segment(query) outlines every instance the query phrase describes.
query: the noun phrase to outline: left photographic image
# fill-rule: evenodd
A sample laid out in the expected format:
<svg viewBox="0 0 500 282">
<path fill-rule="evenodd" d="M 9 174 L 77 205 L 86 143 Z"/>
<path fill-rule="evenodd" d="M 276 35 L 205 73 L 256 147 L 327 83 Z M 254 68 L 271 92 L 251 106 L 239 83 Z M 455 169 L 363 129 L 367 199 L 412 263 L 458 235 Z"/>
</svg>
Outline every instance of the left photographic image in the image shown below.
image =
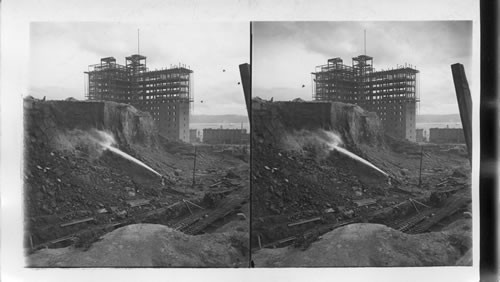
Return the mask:
<svg viewBox="0 0 500 282">
<path fill-rule="evenodd" d="M 250 129 L 246 99 L 248 93 L 250 41 L 248 23 L 175 23 L 33 22 L 30 26 L 29 92 L 24 96 L 24 242 L 27 267 L 249 267 L 249 161 L 250 157 L 249 140 Z"/>
</svg>

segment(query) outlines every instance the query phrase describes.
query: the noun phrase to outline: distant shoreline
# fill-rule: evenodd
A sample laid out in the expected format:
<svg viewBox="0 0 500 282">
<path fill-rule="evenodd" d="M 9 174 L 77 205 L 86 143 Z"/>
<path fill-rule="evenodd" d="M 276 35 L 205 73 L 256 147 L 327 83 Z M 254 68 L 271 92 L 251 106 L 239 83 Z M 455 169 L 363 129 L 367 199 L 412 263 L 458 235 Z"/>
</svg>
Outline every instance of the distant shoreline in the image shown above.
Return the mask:
<svg viewBox="0 0 500 282">
<path fill-rule="evenodd" d="M 249 123 L 247 115 L 192 115 L 190 123 L 242 123 Z M 425 115 L 417 115 L 416 120 L 417 124 L 422 123 L 422 124 L 429 123 L 461 123 L 460 114 L 448 114 L 444 115 L 428 114 Z"/>
<path fill-rule="evenodd" d="M 447 114 L 445 115 L 418 115 L 416 116 L 416 120 L 417 124 L 420 123 L 461 123 L 461 119 L 459 114 Z"/>
<path fill-rule="evenodd" d="M 190 118 L 190 123 L 243 123 L 248 123 L 249 121 L 247 116 L 245 115 L 192 115 Z"/>
<path fill-rule="evenodd" d="M 230 123 L 232 122 L 213 122 L 215 123 L 209 122 L 205 122 L 201 123 L 191 122 L 190 125 L 190 129 L 195 129 L 200 130 L 212 128 L 210 129 L 216 129 L 220 128 L 227 129 L 242 129 L 240 128 L 246 129 L 247 133 L 249 133 L 250 129 L 250 124 L 247 122 L 240 123 L 236 122 Z"/>
</svg>

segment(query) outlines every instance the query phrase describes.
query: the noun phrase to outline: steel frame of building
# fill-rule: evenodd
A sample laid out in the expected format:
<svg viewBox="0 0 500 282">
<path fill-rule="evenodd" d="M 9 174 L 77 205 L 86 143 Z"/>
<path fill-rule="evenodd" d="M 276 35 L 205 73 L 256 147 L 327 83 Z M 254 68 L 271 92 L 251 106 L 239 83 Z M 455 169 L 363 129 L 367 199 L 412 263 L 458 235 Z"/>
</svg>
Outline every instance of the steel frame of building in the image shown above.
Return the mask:
<svg viewBox="0 0 500 282">
<path fill-rule="evenodd" d="M 411 66 L 399 66 L 394 69 L 376 71 L 373 66 L 373 57 L 361 55 L 352 59 L 352 66 L 344 65 L 341 58 L 329 59 L 326 65 L 317 66 L 312 74 L 313 84 L 313 99 L 321 101 L 335 101 L 356 104 L 369 111 L 375 112 L 381 119 L 387 133 L 396 137 L 414 141 L 416 137 L 415 124 L 416 105 L 419 101 L 418 77 L 419 71 Z"/>
<path fill-rule="evenodd" d="M 162 125 L 159 132 L 173 137 L 176 131 L 184 126 L 176 123 L 186 120 L 185 116 L 189 117 L 189 106 L 193 100 L 192 85 L 192 77 L 193 71 L 181 64 L 167 68 L 150 71 L 146 65 L 146 56 L 135 54 L 127 57 L 125 65 L 117 64 L 114 57 L 101 58 L 100 64 L 90 65 L 87 72 L 88 78 L 88 85 L 85 95 L 88 100 L 98 100 L 113 101 L 132 105 L 141 110 L 149 112 L 157 123 Z M 189 137 L 188 129 L 183 140 L 188 141 Z M 167 127 L 171 129 L 162 128 Z"/>
</svg>

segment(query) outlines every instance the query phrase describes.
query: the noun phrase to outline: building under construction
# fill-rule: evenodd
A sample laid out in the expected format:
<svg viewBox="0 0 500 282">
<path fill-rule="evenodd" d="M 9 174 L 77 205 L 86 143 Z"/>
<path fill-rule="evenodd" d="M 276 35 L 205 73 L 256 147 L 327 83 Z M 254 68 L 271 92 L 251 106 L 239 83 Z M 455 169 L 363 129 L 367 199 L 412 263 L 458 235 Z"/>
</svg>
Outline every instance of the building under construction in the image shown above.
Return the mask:
<svg viewBox="0 0 500 282">
<path fill-rule="evenodd" d="M 125 65 L 117 64 L 114 57 L 101 58 L 100 64 L 90 65 L 88 71 L 88 87 L 86 91 L 86 98 L 90 100 L 104 100 L 130 104 L 140 110 L 149 112 L 156 123 L 161 135 L 173 139 L 179 139 L 185 142 L 189 142 L 189 106 L 192 99 L 192 70 L 182 64 L 168 68 L 150 71 L 146 64 L 146 56 L 137 54 L 126 57 Z"/>
<path fill-rule="evenodd" d="M 365 55 L 361 55 L 353 58 L 351 66 L 344 64 L 342 58 L 329 59 L 326 65 L 317 66 L 313 74 L 313 99 L 321 101 L 335 101 L 356 104 L 369 111 L 375 112 L 381 120 L 388 135 L 416 142 L 416 104 L 419 100 L 418 85 L 418 70 L 411 66 L 403 65 L 389 70 L 375 71 L 372 57 Z"/>
</svg>

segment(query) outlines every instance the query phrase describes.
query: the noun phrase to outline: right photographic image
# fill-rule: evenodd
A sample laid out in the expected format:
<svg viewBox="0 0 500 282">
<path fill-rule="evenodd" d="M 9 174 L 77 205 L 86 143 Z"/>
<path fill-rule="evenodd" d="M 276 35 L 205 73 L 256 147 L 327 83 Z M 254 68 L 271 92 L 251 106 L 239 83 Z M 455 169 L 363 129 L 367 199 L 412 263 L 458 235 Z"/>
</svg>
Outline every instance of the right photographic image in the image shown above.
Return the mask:
<svg viewBox="0 0 500 282">
<path fill-rule="evenodd" d="M 251 195 L 251 259 L 254 267 L 373 267 L 472 266 L 472 131 L 472 106 L 470 89 L 473 82 L 472 21 L 436 21 L 368 22 L 351 21 L 347 22 L 252 22 Z"/>
</svg>

